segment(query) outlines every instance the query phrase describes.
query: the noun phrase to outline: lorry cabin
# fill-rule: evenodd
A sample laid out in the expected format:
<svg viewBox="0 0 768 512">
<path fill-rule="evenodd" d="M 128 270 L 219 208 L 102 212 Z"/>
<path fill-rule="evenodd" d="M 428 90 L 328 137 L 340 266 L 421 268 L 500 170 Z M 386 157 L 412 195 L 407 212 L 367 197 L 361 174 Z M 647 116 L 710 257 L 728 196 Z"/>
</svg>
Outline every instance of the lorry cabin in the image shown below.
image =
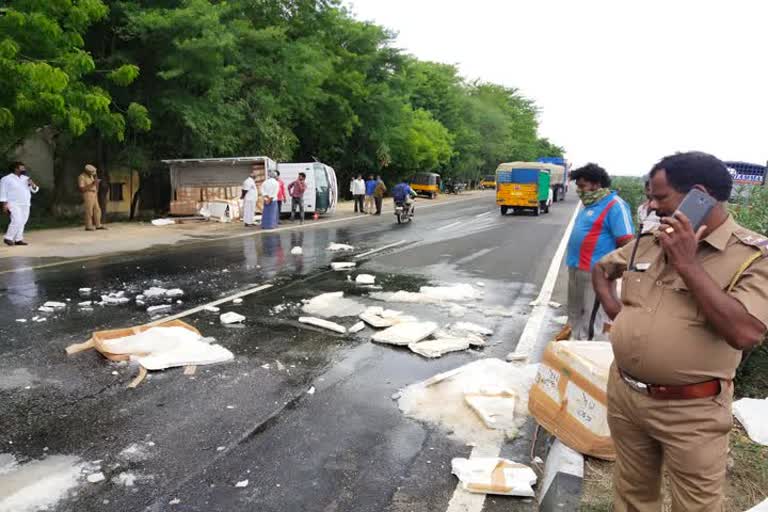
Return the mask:
<svg viewBox="0 0 768 512">
<path fill-rule="evenodd" d="M 500 164 L 496 172 L 496 201 L 502 216 L 511 210 L 513 214 L 524 210 L 531 211 L 536 217 L 542 213 L 548 213 L 553 200 L 553 192 L 551 186 L 551 164 L 532 162 L 514 162 Z"/>
<path fill-rule="evenodd" d="M 568 190 L 569 180 L 568 176 L 569 174 L 571 165 L 563 157 L 542 157 L 537 160 L 540 163 L 550 164 L 551 178 L 551 185 L 553 193 L 553 202 L 563 201 Z"/>
<path fill-rule="evenodd" d="M 306 190 L 304 194 L 304 203 L 305 213 L 331 214 L 335 211 L 338 200 L 338 185 L 335 170 L 331 167 L 319 162 L 309 163 L 278 163 L 278 171 L 287 188 L 289 184 L 297 179 L 300 172 L 304 172 L 306 176 Z M 292 206 L 290 196 L 282 205 L 281 214 L 290 214 Z"/>
<path fill-rule="evenodd" d="M 227 206 L 229 219 L 240 218 L 240 200 L 243 181 L 250 175 L 251 170 L 254 166 L 258 169 L 257 186 L 261 187 L 269 171 L 277 170 L 277 163 L 268 157 L 249 157 L 194 159 L 162 160 L 170 169 L 171 199 L 170 214 L 176 216 L 191 216 L 198 215 L 201 209 L 207 205 Z M 261 212 L 262 203 L 260 196 L 257 208 Z"/>
</svg>

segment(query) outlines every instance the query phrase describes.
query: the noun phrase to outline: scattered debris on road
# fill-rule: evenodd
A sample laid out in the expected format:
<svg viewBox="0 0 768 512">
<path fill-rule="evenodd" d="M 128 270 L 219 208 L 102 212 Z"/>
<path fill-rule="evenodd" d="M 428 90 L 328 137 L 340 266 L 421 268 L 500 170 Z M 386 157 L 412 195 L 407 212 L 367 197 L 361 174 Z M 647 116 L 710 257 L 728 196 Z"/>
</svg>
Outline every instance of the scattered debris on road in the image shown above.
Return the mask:
<svg viewBox="0 0 768 512">
<path fill-rule="evenodd" d="M 449 432 L 451 437 L 466 443 L 494 442 L 498 437 L 498 431 L 487 426 L 468 404 L 465 398 L 466 394 L 476 394 L 482 390 L 503 389 L 515 394 L 517 398 L 512 413 L 514 417 L 513 428 L 501 429 L 507 437 L 514 437 L 527 416 L 528 402 L 528 392 L 536 377 L 538 365 L 518 366 L 509 364 L 498 359 L 489 358 L 479 360 L 440 374 L 402 389 L 398 405 L 402 412 L 412 418 L 435 424 Z"/>
<path fill-rule="evenodd" d="M 763 399 L 743 398 L 733 402 L 733 414 L 744 427 L 751 440 L 761 445 L 768 446 L 768 398 Z"/>
<path fill-rule="evenodd" d="M 403 346 L 418 342 L 426 338 L 438 330 L 438 324 L 434 322 L 406 322 L 404 323 L 399 323 L 382 331 L 375 333 L 371 340 L 375 342 Z"/>
<path fill-rule="evenodd" d="M 331 252 L 353 251 L 354 247 L 350 245 L 338 243 L 332 243 L 328 246 L 327 250 Z"/>
<path fill-rule="evenodd" d="M 332 262 L 330 267 L 334 270 L 338 271 L 351 269 L 356 267 L 356 263 L 354 262 Z"/>
<path fill-rule="evenodd" d="M 105 475 L 101 472 L 96 472 L 98 473 L 94 473 L 87 476 L 87 481 L 90 483 L 97 483 L 101 482 L 105 480 Z"/>
<path fill-rule="evenodd" d="M 343 326 L 333 322 L 318 318 L 312 317 L 300 317 L 299 322 L 330 330 L 342 334 L 347 334 L 347 329 Z"/>
<path fill-rule="evenodd" d="M 249 482 L 249 481 L 247 478 L 246 480 L 238 481 L 235 485 L 236 488 L 244 488 L 248 486 Z"/>
<path fill-rule="evenodd" d="M 302 308 L 303 312 L 309 315 L 326 318 L 337 317 L 357 316 L 365 311 L 365 306 L 351 299 L 345 298 L 343 292 L 332 292 L 319 295 L 309 300 L 305 300 Z"/>
<path fill-rule="evenodd" d="M 371 285 L 375 284 L 375 279 L 376 279 L 374 275 L 366 274 L 360 274 L 356 276 L 355 280 L 356 284 L 363 285 Z"/>
<path fill-rule="evenodd" d="M 220 315 L 220 322 L 225 325 L 237 323 L 241 323 L 245 321 L 246 317 L 238 313 L 234 312 L 227 312 Z"/>
<path fill-rule="evenodd" d="M 468 339 L 449 337 L 439 337 L 439 338 L 411 343 L 407 346 L 411 351 L 427 358 L 437 358 L 447 353 L 466 350 L 471 345 Z"/>
<path fill-rule="evenodd" d="M 531 468 L 523 464 L 516 463 L 507 459 L 497 458 L 481 458 L 468 459 L 462 458 L 454 458 L 451 463 L 452 467 L 452 473 L 458 477 L 464 490 L 473 493 L 478 493 L 526 497 L 535 497 L 532 487 L 537 481 L 537 476 Z"/>
<path fill-rule="evenodd" d="M 488 428 L 505 431 L 512 431 L 516 426 L 516 420 L 514 414 L 517 397 L 516 393 L 511 390 L 495 387 L 489 387 L 487 388 L 480 388 L 475 391 L 465 393 L 464 398 L 469 407 L 478 415 Z"/>
<path fill-rule="evenodd" d="M 49 510 L 55 508 L 58 502 L 68 497 L 70 493 L 81 481 L 85 467 L 76 456 L 55 455 L 49 456 L 41 460 L 33 460 L 24 464 L 17 464 L 16 458 L 9 454 L 0 454 L 0 474 L 3 482 L 0 494 L 0 512 L 34 512 L 40 510 Z"/>
<path fill-rule="evenodd" d="M 349 334 L 354 334 L 361 331 L 365 328 L 365 324 L 363 321 L 359 321 L 361 322 L 358 322 L 348 329 Z"/>
</svg>

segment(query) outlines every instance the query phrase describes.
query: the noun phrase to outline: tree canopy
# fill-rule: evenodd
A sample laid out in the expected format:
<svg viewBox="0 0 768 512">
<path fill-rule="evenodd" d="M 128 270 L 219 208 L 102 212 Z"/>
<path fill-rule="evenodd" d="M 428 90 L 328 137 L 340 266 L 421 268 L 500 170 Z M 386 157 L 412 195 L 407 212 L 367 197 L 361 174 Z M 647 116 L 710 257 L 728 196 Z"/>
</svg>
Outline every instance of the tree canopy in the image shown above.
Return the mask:
<svg viewBox="0 0 768 512">
<path fill-rule="evenodd" d="M 438 171 L 448 175 L 475 177 L 493 170 L 499 162 L 562 155 L 563 149 L 538 135 L 537 106 L 513 88 L 487 83 L 466 81 L 452 65 L 421 61 L 392 47 L 393 34 L 376 24 L 357 20 L 335 0 L 12 0 L 0 12 L 0 143 L 5 150 L 39 128 L 50 125 L 73 141 L 99 140 L 114 159 L 139 167 L 162 158 L 264 155 L 283 161 L 305 161 L 316 158 L 336 167 L 344 178 L 354 172 L 381 172 L 393 178 L 417 171 Z"/>
</svg>

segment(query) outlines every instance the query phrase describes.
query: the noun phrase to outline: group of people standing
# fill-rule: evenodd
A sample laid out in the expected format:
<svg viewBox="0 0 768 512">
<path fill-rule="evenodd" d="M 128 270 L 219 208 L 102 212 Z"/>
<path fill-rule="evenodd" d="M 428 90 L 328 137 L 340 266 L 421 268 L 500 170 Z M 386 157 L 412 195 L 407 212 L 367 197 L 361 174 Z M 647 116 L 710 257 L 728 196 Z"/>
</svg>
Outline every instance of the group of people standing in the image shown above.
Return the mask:
<svg viewBox="0 0 768 512">
<path fill-rule="evenodd" d="M 381 215 L 383 202 L 383 199 L 387 191 L 387 187 L 380 176 L 369 175 L 368 180 L 364 180 L 362 173 L 350 182 L 350 191 L 354 200 L 354 212 L 376 215 Z"/>
<path fill-rule="evenodd" d="M 291 222 L 296 218 L 303 224 L 305 215 L 304 202 L 304 196 L 306 189 L 306 173 L 300 172 L 297 178 L 287 186 L 281 178 L 279 171 L 268 171 L 268 177 L 261 186 L 261 193 L 263 201 L 261 224 L 261 229 L 274 229 L 280 222 L 280 215 L 283 203 L 290 197 L 291 201 Z M 255 218 L 259 193 L 257 181 L 261 169 L 253 165 L 250 176 L 243 182 L 241 199 L 243 200 L 243 222 L 246 227 L 253 227 L 257 226 Z"/>
</svg>

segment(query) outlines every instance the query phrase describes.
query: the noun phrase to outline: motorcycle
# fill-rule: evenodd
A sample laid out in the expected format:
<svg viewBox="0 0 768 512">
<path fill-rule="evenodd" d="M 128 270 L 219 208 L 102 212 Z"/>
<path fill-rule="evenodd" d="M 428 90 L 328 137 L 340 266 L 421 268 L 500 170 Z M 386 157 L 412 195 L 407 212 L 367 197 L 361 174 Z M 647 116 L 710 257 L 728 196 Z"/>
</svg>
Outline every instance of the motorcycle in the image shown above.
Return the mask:
<svg viewBox="0 0 768 512">
<path fill-rule="evenodd" d="M 446 193 L 451 194 L 459 194 L 466 189 L 466 184 L 462 183 L 448 182 L 445 186 Z"/>
<path fill-rule="evenodd" d="M 401 202 L 399 203 L 395 202 L 395 208 L 394 212 L 398 224 L 401 224 L 405 222 L 411 222 L 414 216 L 414 211 L 415 209 L 413 204 L 409 205 Z"/>
</svg>

